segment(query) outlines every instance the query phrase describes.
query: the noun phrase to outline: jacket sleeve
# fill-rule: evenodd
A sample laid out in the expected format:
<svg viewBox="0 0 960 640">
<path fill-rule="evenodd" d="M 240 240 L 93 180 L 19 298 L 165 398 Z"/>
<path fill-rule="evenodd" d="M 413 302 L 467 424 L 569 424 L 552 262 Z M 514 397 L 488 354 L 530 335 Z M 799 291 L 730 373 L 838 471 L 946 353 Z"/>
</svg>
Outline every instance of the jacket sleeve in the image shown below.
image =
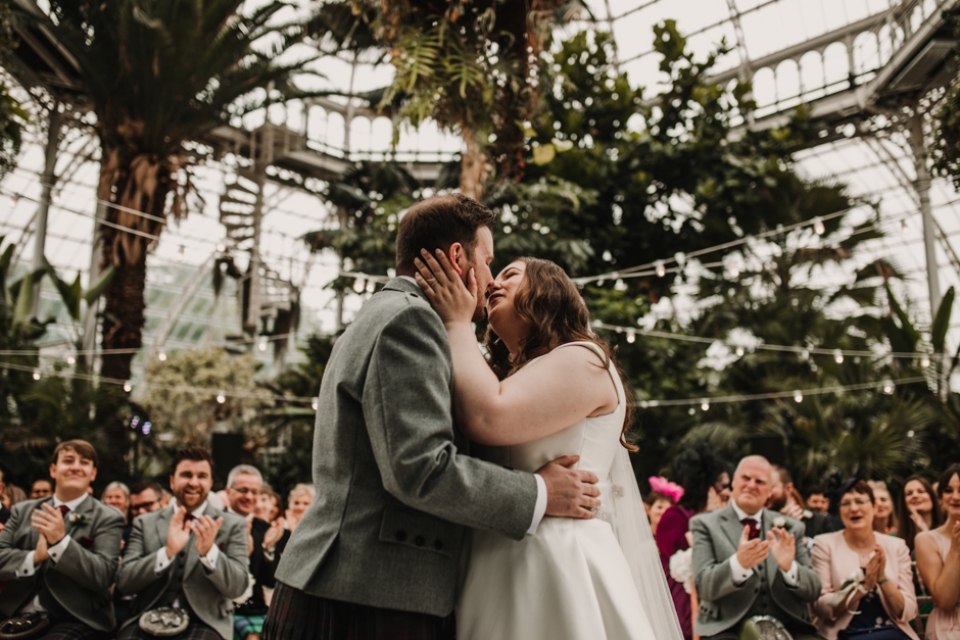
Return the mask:
<svg viewBox="0 0 960 640">
<path fill-rule="evenodd" d="M 694 540 L 693 549 L 693 570 L 697 595 L 701 601 L 716 601 L 748 588 L 752 589 L 760 579 L 755 572 L 745 581 L 739 585 L 734 584 L 732 569 L 728 557 L 719 557 L 714 545 L 713 538 L 703 517 L 695 517 L 691 520 L 690 525 Z"/>
<path fill-rule="evenodd" d="M 275 546 L 272 560 L 268 560 L 264 552 L 263 541 L 265 530 L 251 532 L 254 538 L 254 550 L 249 559 L 249 568 L 258 586 L 272 588 L 275 586 L 275 573 L 280 555 Z"/>
<path fill-rule="evenodd" d="M 232 517 L 224 520 L 225 535 L 218 535 L 217 543 L 224 545 L 216 561 L 215 569 L 211 571 L 204 566 L 202 570 L 204 577 L 225 597 L 231 599 L 237 598 L 243 594 L 247 587 L 248 565 L 249 560 L 245 521 L 238 517 Z"/>
<path fill-rule="evenodd" d="M 803 524 L 793 519 L 794 525 L 791 529 L 795 537 L 796 557 L 799 573 L 799 586 L 791 589 L 784 584 L 796 598 L 809 603 L 815 602 L 821 595 L 821 582 L 817 572 L 813 569 L 810 556 L 805 543 L 805 528 Z"/>
<path fill-rule="evenodd" d="M 59 573 L 93 590 L 106 590 L 115 582 L 120 553 L 123 524 L 123 516 L 113 508 L 108 512 L 102 512 L 95 531 L 91 532 L 94 540 L 92 549 L 86 549 L 75 539 L 71 539 L 59 561 L 52 564 L 49 571 Z"/>
<path fill-rule="evenodd" d="M 813 604 L 813 610 L 817 617 L 822 620 L 835 621 L 837 617 L 829 603 L 840 585 L 832 585 L 832 570 L 831 566 L 832 554 L 828 540 L 828 536 L 820 536 L 814 539 L 812 554 L 812 568 L 817 574 L 821 583 L 821 594 Z"/>
<path fill-rule="evenodd" d="M 134 520 L 133 528 L 123 554 L 117 574 L 116 588 L 122 595 L 135 595 L 146 588 L 152 583 L 158 579 L 155 569 L 156 561 L 156 551 L 151 552 L 145 548 L 144 537 L 144 522 L 147 518 L 139 517 Z"/>
<path fill-rule="evenodd" d="M 362 400 L 363 412 L 374 454 L 386 490 L 405 505 L 449 521 L 478 529 L 492 530 L 514 539 L 522 539 L 532 523 L 537 496 L 536 481 L 532 474 L 514 471 L 458 453 L 454 441 L 451 392 L 452 368 L 447 337 L 439 317 L 429 307 L 409 306 L 385 325 L 376 339 L 365 380 Z"/>
<path fill-rule="evenodd" d="M 34 549 L 24 550 L 15 548 L 14 543 L 15 535 L 22 525 L 30 526 L 29 519 L 30 514 L 29 503 L 25 502 L 14 506 L 10 517 L 0 534 L 0 581 L 17 580 L 16 572 L 26 559 L 27 554 L 33 553 Z"/>
<path fill-rule="evenodd" d="M 904 606 L 900 621 L 906 623 L 916 618 L 919 612 L 917 598 L 913 580 L 912 562 L 909 549 L 903 540 L 896 539 L 896 551 L 898 572 L 896 578 L 896 585 L 904 598 Z M 887 565 L 892 564 L 888 558 Z"/>
</svg>

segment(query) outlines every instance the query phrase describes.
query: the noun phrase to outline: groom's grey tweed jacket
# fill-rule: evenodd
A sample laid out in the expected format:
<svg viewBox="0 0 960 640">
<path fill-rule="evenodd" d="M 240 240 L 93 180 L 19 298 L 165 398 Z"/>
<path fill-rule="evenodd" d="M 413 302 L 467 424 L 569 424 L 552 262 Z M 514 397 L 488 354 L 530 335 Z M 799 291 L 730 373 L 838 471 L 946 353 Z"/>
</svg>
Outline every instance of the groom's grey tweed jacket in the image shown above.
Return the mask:
<svg viewBox="0 0 960 640">
<path fill-rule="evenodd" d="M 490 530 L 521 540 L 532 522 L 537 493 L 534 475 L 509 470 L 463 455 L 468 442 L 454 430 L 452 414 L 453 376 L 449 343 L 443 324 L 414 283 L 397 277 L 365 304 L 349 327 L 337 341 L 323 375 L 314 437 L 313 476 L 318 496 L 296 528 L 284 552 L 275 578 L 312 595 L 363 605 L 443 616 L 453 611 L 465 526 Z"/>
</svg>

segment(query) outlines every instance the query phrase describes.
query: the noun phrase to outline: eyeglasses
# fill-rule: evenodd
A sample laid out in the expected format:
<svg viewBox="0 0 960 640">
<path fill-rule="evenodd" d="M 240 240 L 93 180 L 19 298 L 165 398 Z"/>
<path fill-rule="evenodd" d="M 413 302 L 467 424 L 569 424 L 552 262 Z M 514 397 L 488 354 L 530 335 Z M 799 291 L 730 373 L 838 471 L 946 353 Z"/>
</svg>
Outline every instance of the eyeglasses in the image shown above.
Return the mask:
<svg viewBox="0 0 960 640">
<path fill-rule="evenodd" d="M 230 490 L 244 495 L 253 494 L 259 494 L 260 492 L 259 490 L 248 488 L 239 488 L 230 487 Z"/>
<path fill-rule="evenodd" d="M 134 505 L 132 503 L 130 507 L 131 512 L 137 512 L 146 511 L 150 509 L 153 505 L 157 504 L 158 500 L 147 502 Z"/>
<path fill-rule="evenodd" d="M 848 509 L 854 506 L 862 508 L 872 504 L 869 500 L 855 500 L 851 501 L 844 501 L 840 503 L 839 508 L 842 509 Z"/>
</svg>

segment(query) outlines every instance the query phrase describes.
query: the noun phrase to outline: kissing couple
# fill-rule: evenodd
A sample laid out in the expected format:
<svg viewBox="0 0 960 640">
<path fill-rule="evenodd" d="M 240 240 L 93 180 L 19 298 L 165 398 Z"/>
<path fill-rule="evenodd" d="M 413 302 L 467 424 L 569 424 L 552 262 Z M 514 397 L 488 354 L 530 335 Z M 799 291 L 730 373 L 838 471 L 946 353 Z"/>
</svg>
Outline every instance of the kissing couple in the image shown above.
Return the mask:
<svg viewBox="0 0 960 640">
<path fill-rule="evenodd" d="M 443 195 L 417 202 L 401 217 L 397 238 L 396 276 L 366 303 L 335 345 L 322 378 L 313 447 L 313 478 L 318 495 L 290 539 L 276 573 L 277 586 L 262 634 L 265 640 L 391 639 L 526 640 L 531 638 L 681 640 L 681 632 L 623 440 L 628 408 L 620 374 L 606 345 L 592 332 L 588 311 L 575 285 L 555 263 L 530 257 L 516 261 L 492 278 L 494 213 L 464 195 Z M 488 316 L 487 360 L 479 350 L 473 325 Z"/>
</svg>

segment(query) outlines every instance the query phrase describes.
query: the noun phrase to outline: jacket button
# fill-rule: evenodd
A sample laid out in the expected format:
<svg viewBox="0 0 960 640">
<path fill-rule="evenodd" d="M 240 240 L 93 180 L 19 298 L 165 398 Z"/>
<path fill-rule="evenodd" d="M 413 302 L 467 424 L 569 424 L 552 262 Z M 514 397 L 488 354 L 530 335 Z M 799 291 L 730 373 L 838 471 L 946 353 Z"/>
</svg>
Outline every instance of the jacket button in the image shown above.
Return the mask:
<svg viewBox="0 0 960 640">
<path fill-rule="evenodd" d="M 395 533 L 395 537 L 397 541 L 402 542 L 406 540 L 407 536 L 406 532 L 402 530 L 397 530 Z"/>
<path fill-rule="evenodd" d="M 425 545 L 426 541 L 424 537 L 422 536 L 417 536 L 414 541 L 415 545 L 419 547 L 421 547 Z"/>
<path fill-rule="evenodd" d="M 434 547 L 437 551 L 442 550 L 444 545 L 443 544 L 442 540 L 438 539 L 437 538 L 434 542 Z"/>
</svg>

